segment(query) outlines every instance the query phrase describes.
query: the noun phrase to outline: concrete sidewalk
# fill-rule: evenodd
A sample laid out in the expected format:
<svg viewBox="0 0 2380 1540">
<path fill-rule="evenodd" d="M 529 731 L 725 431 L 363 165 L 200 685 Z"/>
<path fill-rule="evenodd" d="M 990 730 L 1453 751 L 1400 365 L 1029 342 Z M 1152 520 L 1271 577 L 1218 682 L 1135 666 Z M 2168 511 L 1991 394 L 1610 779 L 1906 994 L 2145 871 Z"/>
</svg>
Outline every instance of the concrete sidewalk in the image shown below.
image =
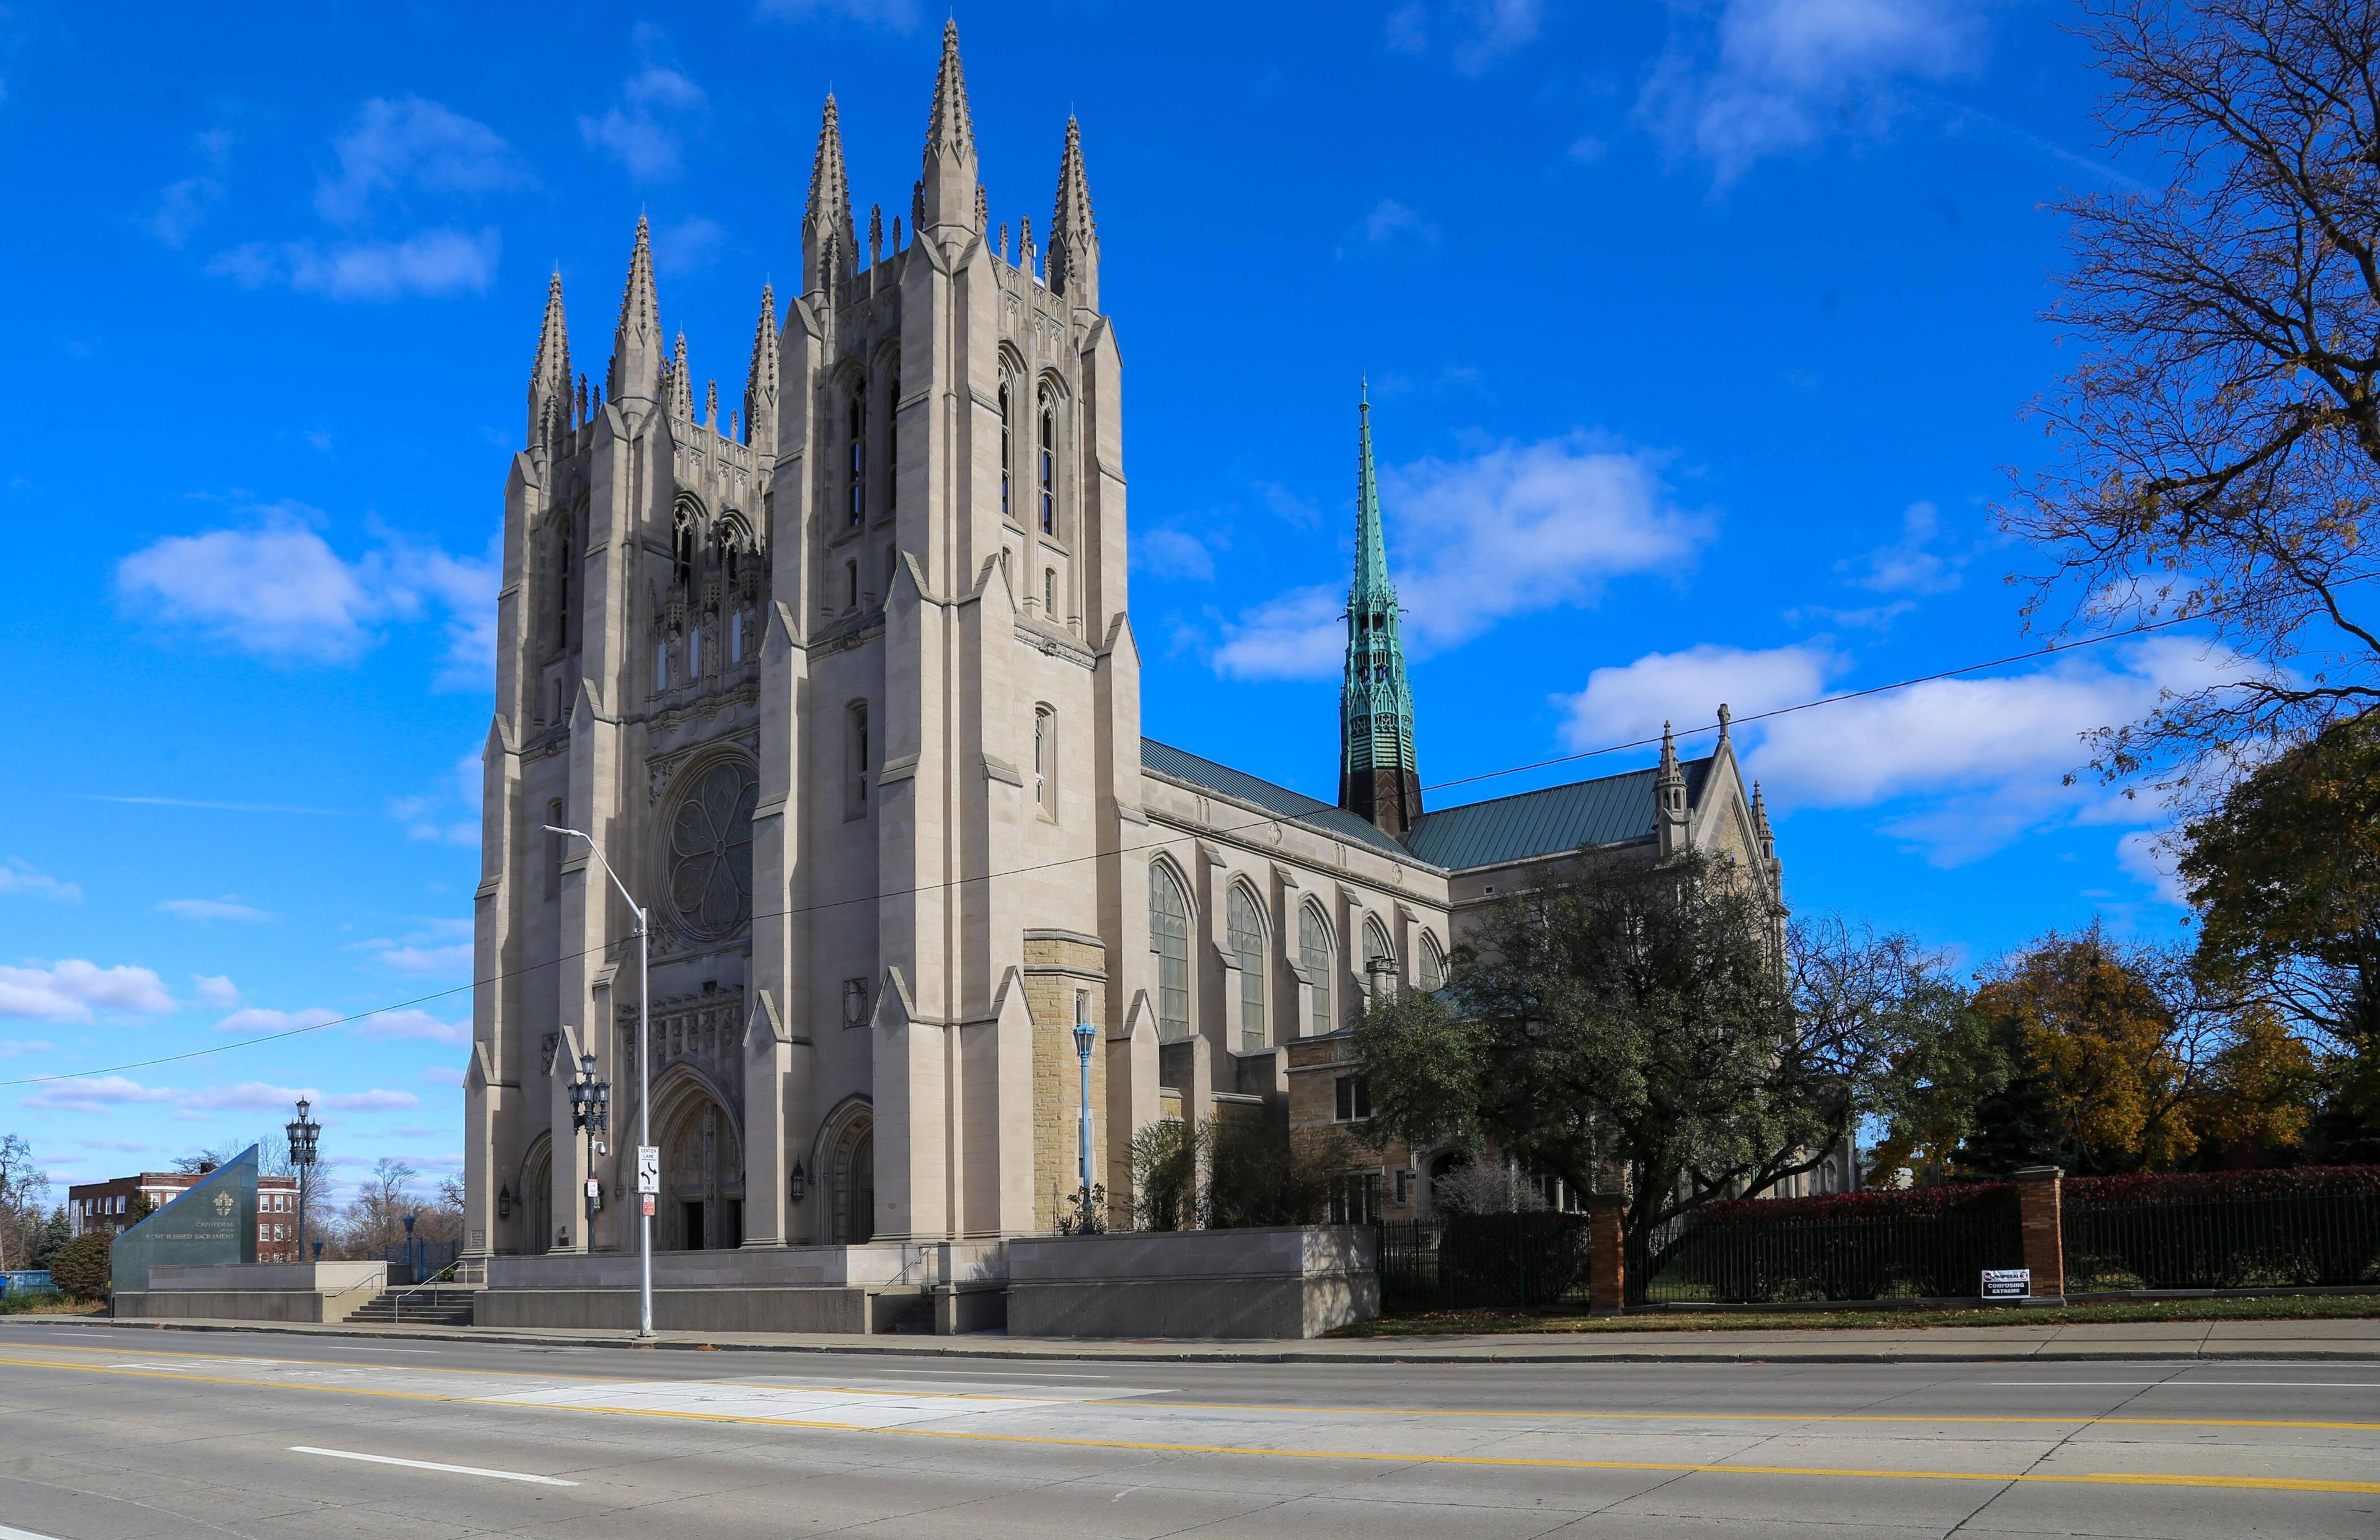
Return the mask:
<svg viewBox="0 0 2380 1540">
<path fill-rule="evenodd" d="M 1900 1363 L 2002 1361 L 2207 1361 L 2230 1359 L 2380 1361 L 2380 1319 L 2015 1325 L 1969 1328 L 1527 1333 L 1294 1340 L 1232 1340 L 1024 1339 L 994 1333 L 938 1337 L 667 1332 L 644 1344 L 620 1333 L 556 1329 L 237 1323 L 22 1316 L 0 1318 L 0 1333 L 14 1326 L 67 1324 L 132 1330 L 231 1332 L 613 1348 L 1122 1362 L 1420 1363 L 1707 1362 Z"/>
</svg>

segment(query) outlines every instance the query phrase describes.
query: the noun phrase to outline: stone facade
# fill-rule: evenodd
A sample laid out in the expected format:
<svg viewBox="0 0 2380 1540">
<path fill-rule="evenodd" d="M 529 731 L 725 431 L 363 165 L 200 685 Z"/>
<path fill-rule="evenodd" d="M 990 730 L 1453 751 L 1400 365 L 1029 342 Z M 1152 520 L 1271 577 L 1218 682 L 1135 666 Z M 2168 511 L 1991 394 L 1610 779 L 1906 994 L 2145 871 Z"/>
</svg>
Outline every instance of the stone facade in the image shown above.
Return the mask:
<svg viewBox="0 0 2380 1540">
<path fill-rule="evenodd" d="M 663 1170 L 653 1234 L 663 1251 L 953 1245 L 1050 1231 L 1077 1179 L 1077 1011 L 1092 1025 L 1093 1179 L 1128 1213 L 1132 1137 L 1160 1116 L 1305 1119 L 1310 1056 L 1378 990 L 1436 987 L 1470 913 L 1585 845 L 1645 860 L 1686 843 L 1735 853 L 1775 888 L 1774 842 L 1723 737 L 1712 758 L 1473 806 L 1422 813 L 1401 653 L 1388 626 L 1344 706 L 1392 718 L 1394 796 L 1346 773 L 1334 806 L 1141 736 L 1138 649 L 1130 616 L 1119 343 L 1099 302 L 1099 251 L 1079 132 L 1066 125 L 1048 244 L 990 217 L 953 30 L 946 30 L 919 179 L 862 227 L 854 216 L 835 103 L 826 103 L 804 221 L 798 294 L 763 292 L 740 404 L 724 414 L 683 337 L 666 335 L 641 220 L 604 369 L 576 372 L 559 277 L 551 287 L 505 498 L 496 713 L 487 737 L 474 1041 L 466 1072 L 468 1251 L 601 1263 L 638 1244 L 632 1165 L 644 1074 Z M 614 1087 L 605 1147 L 572 1134 L 567 1086 L 582 1053 Z M 1376 494 L 1366 491 L 1367 613 L 1393 616 Z M 650 980 L 639 981 L 635 919 L 595 850 L 650 913 Z M 650 1063 L 638 1063 L 639 982 L 650 986 Z"/>
</svg>

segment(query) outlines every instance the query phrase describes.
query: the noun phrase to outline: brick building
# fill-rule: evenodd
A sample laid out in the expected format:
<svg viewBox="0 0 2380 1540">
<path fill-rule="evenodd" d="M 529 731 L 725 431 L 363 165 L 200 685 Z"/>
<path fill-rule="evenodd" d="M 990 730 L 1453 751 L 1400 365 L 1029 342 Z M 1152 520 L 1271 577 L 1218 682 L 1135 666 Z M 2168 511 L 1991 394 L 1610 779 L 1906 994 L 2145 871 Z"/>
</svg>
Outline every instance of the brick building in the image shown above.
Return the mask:
<svg viewBox="0 0 2380 1540">
<path fill-rule="evenodd" d="M 129 1227 L 136 1196 L 145 1198 L 152 1208 L 164 1207 L 213 1170 L 211 1164 L 197 1172 L 147 1172 L 69 1187 L 67 1208 L 77 1235 L 97 1232 L 113 1234 Z M 294 1262 L 299 1260 L 298 1237 L 298 1187 L 295 1177 L 265 1175 L 259 1178 L 258 1262 Z"/>
</svg>

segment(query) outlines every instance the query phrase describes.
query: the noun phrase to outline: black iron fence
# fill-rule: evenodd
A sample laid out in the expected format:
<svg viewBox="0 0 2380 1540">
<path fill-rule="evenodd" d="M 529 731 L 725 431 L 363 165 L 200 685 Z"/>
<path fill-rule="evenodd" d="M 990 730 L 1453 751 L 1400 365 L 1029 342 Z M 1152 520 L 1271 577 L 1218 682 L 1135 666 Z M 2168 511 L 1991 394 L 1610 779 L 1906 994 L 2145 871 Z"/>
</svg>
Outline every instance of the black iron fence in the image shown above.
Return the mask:
<svg viewBox="0 0 2380 1540">
<path fill-rule="evenodd" d="M 2128 1290 L 2180 1290 L 2380 1284 L 2380 1190 L 2323 1190 L 2210 1196 L 2086 1195 L 2090 1183 L 2075 1182 L 2062 1205 L 2067 1291 L 2070 1293 Z"/>
<path fill-rule="evenodd" d="M 1976 1296 L 1984 1269 L 2022 1266 L 2016 1194 L 1998 1184 L 1922 1210 L 1860 1194 L 1840 1199 L 1740 1202 L 1688 1213 L 1630 1241 L 1625 1287 L 1629 1304 L 1831 1302 Z"/>
<path fill-rule="evenodd" d="M 1584 1215 L 1547 1212 L 1449 1216 L 1437 1219 L 1386 1222 L 1378 1226 L 1383 1309 L 1391 1312 L 1470 1308 L 1531 1308 L 1587 1303 L 1588 1224 Z"/>
</svg>

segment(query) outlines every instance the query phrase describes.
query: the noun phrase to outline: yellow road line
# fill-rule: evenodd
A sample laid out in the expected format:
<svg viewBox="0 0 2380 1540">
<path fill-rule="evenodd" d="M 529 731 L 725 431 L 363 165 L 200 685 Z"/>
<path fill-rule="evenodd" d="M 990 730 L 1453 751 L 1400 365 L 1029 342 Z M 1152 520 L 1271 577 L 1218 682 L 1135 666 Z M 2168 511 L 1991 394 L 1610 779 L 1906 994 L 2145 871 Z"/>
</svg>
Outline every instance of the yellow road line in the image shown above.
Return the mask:
<svg viewBox="0 0 2380 1540">
<path fill-rule="evenodd" d="M 676 1380 L 623 1380 L 620 1376 L 376 1363 L 370 1368 L 498 1378 L 528 1378 L 592 1384 L 713 1383 L 738 1388 L 902 1399 L 1026 1401 L 1053 1406 L 1082 1405 L 1373 1416 L 1592 1421 L 1695 1421 L 1751 1423 L 1953 1425 L 2078 1425 L 2249 1428 L 2380 1432 L 2380 1422 L 2342 1420 L 2182 1418 L 2097 1415 L 1806 1413 L 1754 1413 L 1686 1410 L 1614 1411 L 1413 1408 L 1276 1403 L 1213 1403 L 1107 1397 L 1073 1401 L 1025 1393 L 1006 1394 L 877 1388 L 832 1385 L 791 1385 L 754 1379 Z M 287 1364 L 310 1368 L 361 1368 L 362 1364 L 290 1358 L 175 1352 L 138 1353 L 60 1344 L 42 1344 L 38 1351 L 86 1352 L 114 1357 L 188 1359 L 208 1362 Z M 81 1365 L 0 1358 L 0 1364 L 72 1368 Z M 953 1372 L 950 1378 L 984 1377 Z"/>
<path fill-rule="evenodd" d="M 1302 1460 L 1331 1460 L 1418 1465 L 1876 1479 L 2204 1488 L 2380 1496 L 2380 1482 L 2148 1473 L 1985 1472 L 1748 1465 L 1684 1461 L 1607 1461 L 1373 1451 L 1305 1449 L 979 1432 L 953 1429 L 878 1426 L 832 1421 L 633 1407 L 572 1405 L 190 1375 L 175 1372 L 0 1358 L 0 1364 L 161 1379 L 181 1384 L 204 1383 L 532 1411 L 566 1411 L 709 1423 L 1043 1447 Z"/>
</svg>

